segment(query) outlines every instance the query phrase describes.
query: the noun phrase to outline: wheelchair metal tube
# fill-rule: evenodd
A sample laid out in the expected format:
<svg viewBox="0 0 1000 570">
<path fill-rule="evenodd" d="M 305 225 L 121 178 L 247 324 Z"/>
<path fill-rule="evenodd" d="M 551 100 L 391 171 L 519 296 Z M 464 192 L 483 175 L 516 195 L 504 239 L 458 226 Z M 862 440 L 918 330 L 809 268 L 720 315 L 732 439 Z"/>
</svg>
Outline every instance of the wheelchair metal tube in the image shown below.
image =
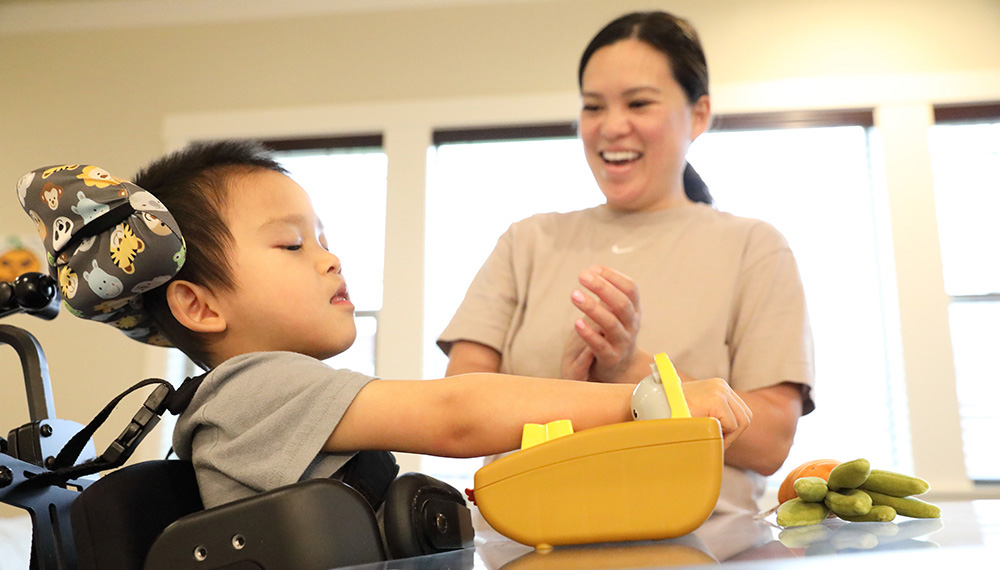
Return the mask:
<svg viewBox="0 0 1000 570">
<path fill-rule="evenodd" d="M 31 422 L 36 422 L 55 417 L 54 404 L 46 359 L 40 344 L 34 336 L 22 329 L 8 325 L 0 325 L 0 343 L 11 345 L 19 356 L 22 367 Z"/>
</svg>

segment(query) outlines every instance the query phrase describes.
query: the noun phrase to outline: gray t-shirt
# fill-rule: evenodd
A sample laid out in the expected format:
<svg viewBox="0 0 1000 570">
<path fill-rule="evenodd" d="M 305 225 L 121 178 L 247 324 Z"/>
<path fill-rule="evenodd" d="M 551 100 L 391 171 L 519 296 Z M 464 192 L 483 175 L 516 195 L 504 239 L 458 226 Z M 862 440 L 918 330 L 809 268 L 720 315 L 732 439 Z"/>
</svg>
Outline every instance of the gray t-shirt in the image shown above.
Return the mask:
<svg viewBox="0 0 1000 570">
<path fill-rule="evenodd" d="M 638 346 L 651 352 L 666 352 L 678 369 L 696 378 L 724 377 L 736 390 L 750 391 L 786 382 L 801 383 L 804 414 L 812 410 L 813 352 L 804 294 L 795 259 L 784 237 L 770 224 L 717 211 L 702 203 L 650 212 L 623 213 L 601 206 L 580 211 L 537 215 L 513 224 L 501 238 L 470 287 L 464 301 L 437 342 L 446 353 L 454 341 L 469 340 L 494 348 L 501 353 L 500 373 L 557 378 L 563 350 L 581 313 L 570 301 L 571 291 L 584 288 L 578 283 L 578 273 L 594 264 L 603 264 L 633 278 L 638 287 L 641 312 Z M 755 499 L 763 493 L 764 478 L 755 472 L 726 466 L 719 510 L 756 511 Z"/>
<path fill-rule="evenodd" d="M 206 376 L 187 409 L 179 418 L 173 436 L 173 445 L 178 456 L 193 462 L 203 502 L 206 507 L 216 506 L 303 480 L 333 476 L 352 457 L 354 453 L 328 453 L 320 451 L 357 394 L 373 378 L 357 372 L 333 369 L 317 359 L 291 352 L 258 352 L 235 357 L 218 366 Z"/>
</svg>

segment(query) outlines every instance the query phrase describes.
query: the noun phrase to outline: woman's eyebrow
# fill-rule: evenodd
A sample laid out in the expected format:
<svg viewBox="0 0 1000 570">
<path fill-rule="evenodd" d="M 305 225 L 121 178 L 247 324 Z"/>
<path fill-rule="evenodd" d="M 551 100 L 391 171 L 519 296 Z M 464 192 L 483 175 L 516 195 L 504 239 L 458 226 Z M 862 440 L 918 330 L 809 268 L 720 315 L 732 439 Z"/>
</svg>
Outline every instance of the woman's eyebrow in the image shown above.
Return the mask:
<svg viewBox="0 0 1000 570">
<path fill-rule="evenodd" d="M 651 86 L 640 86 L 628 89 L 622 93 L 627 96 L 640 94 L 644 92 L 652 92 L 657 94 L 661 92 L 661 91 L 658 87 L 650 85 Z"/>
<path fill-rule="evenodd" d="M 627 96 L 633 96 L 647 91 L 658 94 L 661 93 L 661 89 L 652 85 L 643 85 L 624 90 L 620 95 Z M 603 98 L 606 96 L 601 93 L 590 91 L 581 91 L 581 97 Z"/>
</svg>

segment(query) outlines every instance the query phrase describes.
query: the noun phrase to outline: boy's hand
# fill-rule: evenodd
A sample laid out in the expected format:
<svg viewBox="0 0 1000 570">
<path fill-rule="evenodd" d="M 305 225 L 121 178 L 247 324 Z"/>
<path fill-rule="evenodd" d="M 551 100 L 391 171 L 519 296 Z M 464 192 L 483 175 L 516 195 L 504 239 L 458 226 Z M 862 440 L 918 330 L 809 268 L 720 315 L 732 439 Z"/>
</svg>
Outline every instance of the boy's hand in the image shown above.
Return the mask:
<svg viewBox="0 0 1000 570">
<path fill-rule="evenodd" d="M 745 431 L 752 418 L 752 412 L 742 399 L 723 379 L 717 378 L 701 380 L 692 380 L 681 384 L 689 408 L 693 417 L 714 417 L 720 422 L 724 443 L 726 448 Z"/>
</svg>

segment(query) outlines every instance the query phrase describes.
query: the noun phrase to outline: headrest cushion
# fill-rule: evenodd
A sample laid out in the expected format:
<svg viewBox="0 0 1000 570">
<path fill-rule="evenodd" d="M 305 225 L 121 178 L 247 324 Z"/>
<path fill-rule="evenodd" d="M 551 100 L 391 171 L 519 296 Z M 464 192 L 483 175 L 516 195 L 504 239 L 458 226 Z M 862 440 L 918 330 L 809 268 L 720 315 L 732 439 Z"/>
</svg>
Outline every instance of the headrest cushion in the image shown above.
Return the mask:
<svg viewBox="0 0 1000 570">
<path fill-rule="evenodd" d="M 25 211 L 34 221 L 47 255 L 50 273 L 59 283 L 64 303 L 69 311 L 77 316 L 111 324 L 135 340 L 163 346 L 170 346 L 143 309 L 142 294 L 169 281 L 182 268 L 186 253 L 185 243 L 175 220 L 162 203 L 147 191 L 96 166 L 78 165 L 58 165 L 37 169 L 24 175 L 17 184 L 18 198 Z"/>
</svg>

